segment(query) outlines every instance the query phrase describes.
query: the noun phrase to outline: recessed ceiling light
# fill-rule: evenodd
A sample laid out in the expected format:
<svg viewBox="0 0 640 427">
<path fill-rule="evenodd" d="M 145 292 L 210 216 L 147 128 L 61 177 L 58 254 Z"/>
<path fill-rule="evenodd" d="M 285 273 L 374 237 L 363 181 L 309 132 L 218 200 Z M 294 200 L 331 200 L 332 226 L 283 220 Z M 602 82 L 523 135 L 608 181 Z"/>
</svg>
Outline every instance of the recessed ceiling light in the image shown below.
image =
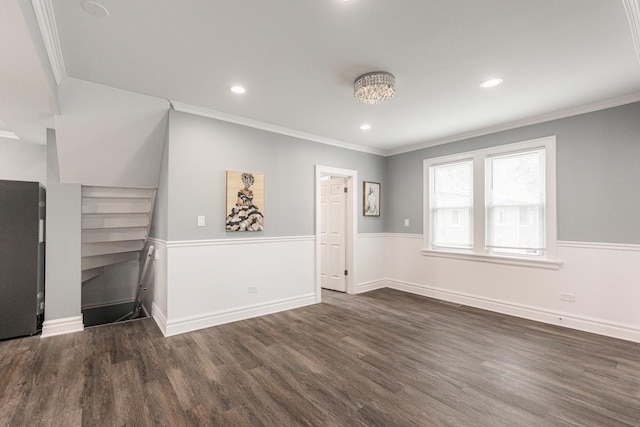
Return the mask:
<svg viewBox="0 0 640 427">
<path fill-rule="evenodd" d="M 371 129 L 371 125 L 365 123 L 360 126 L 360 129 L 366 131 L 366 130 L 370 130 Z"/>
<path fill-rule="evenodd" d="M 231 89 L 231 91 L 237 94 L 242 94 L 246 92 L 246 90 L 244 87 L 240 86 L 232 86 Z"/>
<path fill-rule="evenodd" d="M 90 0 L 86 0 L 81 3 L 83 8 L 87 13 L 97 17 L 105 17 L 109 15 L 109 12 L 107 8 L 101 4 L 95 1 Z"/>
<path fill-rule="evenodd" d="M 499 78 L 495 78 L 484 81 L 479 86 L 479 87 L 484 88 L 489 88 L 494 87 L 502 83 L 503 81 L 503 79 Z"/>
<path fill-rule="evenodd" d="M 4 131 L 0 130 L 0 136 L 1 138 L 16 139 L 20 139 L 16 134 L 10 131 Z"/>
</svg>

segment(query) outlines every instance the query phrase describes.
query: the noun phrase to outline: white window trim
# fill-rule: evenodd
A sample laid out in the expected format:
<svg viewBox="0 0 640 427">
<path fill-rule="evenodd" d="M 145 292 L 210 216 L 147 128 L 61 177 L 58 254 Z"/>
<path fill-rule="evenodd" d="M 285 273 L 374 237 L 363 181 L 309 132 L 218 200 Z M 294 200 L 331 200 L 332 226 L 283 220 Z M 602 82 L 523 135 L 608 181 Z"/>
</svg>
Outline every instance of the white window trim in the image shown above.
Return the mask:
<svg viewBox="0 0 640 427">
<path fill-rule="evenodd" d="M 424 196 L 423 215 L 423 224 L 424 236 L 422 254 L 426 256 L 441 257 L 463 260 L 475 261 L 526 267 L 553 269 L 558 270 L 563 263 L 556 259 L 557 253 L 556 192 L 556 136 L 549 136 L 543 138 L 499 146 L 430 159 L 425 159 L 423 163 L 423 192 Z M 513 152 L 530 150 L 538 148 L 545 148 L 545 189 L 546 197 L 545 214 L 546 248 L 545 257 L 507 256 L 485 253 L 485 211 L 485 161 L 487 157 Z M 436 249 L 430 247 L 431 226 L 429 217 L 430 211 L 430 167 L 442 164 L 451 163 L 465 160 L 473 160 L 473 251 L 460 251 Z"/>
</svg>

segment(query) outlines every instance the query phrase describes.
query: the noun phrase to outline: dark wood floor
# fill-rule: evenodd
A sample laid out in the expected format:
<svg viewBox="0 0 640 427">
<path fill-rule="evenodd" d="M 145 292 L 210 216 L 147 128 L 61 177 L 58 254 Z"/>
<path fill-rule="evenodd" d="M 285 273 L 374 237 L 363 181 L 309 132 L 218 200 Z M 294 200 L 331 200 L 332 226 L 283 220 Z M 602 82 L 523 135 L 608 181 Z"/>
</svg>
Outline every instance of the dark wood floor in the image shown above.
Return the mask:
<svg viewBox="0 0 640 427">
<path fill-rule="evenodd" d="M 640 426 L 640 345 L 463 307 L 456 307 L 393 290 L 380 290 L 356 296 L 324 292 L 322 304 L 163 339 L 152 319 L 92 328 L 85 332 L 44 339 L 33 337 L 0 342 L 0 426 L 146 426 L 262 426 L 600 426 Z"/>
</svg>

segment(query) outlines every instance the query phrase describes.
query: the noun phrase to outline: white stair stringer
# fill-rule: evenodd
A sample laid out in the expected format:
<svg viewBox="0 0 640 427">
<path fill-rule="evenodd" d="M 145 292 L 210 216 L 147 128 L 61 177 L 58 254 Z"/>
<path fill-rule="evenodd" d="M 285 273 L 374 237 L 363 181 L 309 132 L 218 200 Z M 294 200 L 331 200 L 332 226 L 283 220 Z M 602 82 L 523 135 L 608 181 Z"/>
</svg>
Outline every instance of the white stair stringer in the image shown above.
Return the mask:
<svg viewBox="0 0 640 427">
<path fill-rule="evenodd" d="M 139 259 L 150 230 L 156 190 L 149 188 L 134 188 L 82 186 L 82 279 L 83 283 L 102 274 L 108 266 L 131 261 Z"/>
</svg>

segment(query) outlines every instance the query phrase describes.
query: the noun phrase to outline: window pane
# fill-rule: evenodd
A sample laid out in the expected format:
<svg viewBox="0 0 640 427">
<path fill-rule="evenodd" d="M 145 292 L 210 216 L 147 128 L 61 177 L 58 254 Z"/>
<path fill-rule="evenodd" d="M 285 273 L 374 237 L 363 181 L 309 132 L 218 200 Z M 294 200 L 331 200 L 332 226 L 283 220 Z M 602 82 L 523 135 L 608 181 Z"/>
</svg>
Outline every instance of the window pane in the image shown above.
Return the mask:
<svg viewBox="0 0 640 427">
<path fill-rule="evenodd" d="M 472 165 L 471 160 L 459 163 L 436 166 L 432 167 L 431 212 L 432 246 L 460 248 L 472 248 L 472 205 L 473 198 Z"/>
<path fill-rule="evenodd" d="M 544 238 L 545 228 L 544 221 L 545 201 L 544 182 L 544 150 L 538 150 L 533 152 L 521 153 L 487 159 L 487 181 L 491 184 L 489 188 L 487 214 L 487 225 L 488 232 L 487 245 L 490 252 L 535 255 L 540 255 L 544 254 L 545 243 Z"/>
<path fill-rule="evenodd" d="M 491 192 L 491 205 L 522 205 L 531 204 L 540 205 L 544 199 L 544 175 L 543 152 L 537 151 L 526 153 L 490 158 L 492 174 L 491 181 L 492 185 Z"/>
<path fill-rule="evenodd" d="M 544 238 L 540 231 L 544 229 L 543 224 L 544 216 L 542 206 L 510 206 L 512 207 L 498 206 L 489 209 L 489 225 L 490 235 L 489 248 L 493 252 L 527 254 L 532 255 L 542 255 L 544 248 Z"/>
<path fill-rule="evenodd" d="M 454 209 L 446 208 L 444 209 L 435 209 L 432 211 L 434 235 L 432 241 L 433 246 L 460 248 L 471 248 L 471 208 L 464 209 L 458 208 Z"/>
</svg>

